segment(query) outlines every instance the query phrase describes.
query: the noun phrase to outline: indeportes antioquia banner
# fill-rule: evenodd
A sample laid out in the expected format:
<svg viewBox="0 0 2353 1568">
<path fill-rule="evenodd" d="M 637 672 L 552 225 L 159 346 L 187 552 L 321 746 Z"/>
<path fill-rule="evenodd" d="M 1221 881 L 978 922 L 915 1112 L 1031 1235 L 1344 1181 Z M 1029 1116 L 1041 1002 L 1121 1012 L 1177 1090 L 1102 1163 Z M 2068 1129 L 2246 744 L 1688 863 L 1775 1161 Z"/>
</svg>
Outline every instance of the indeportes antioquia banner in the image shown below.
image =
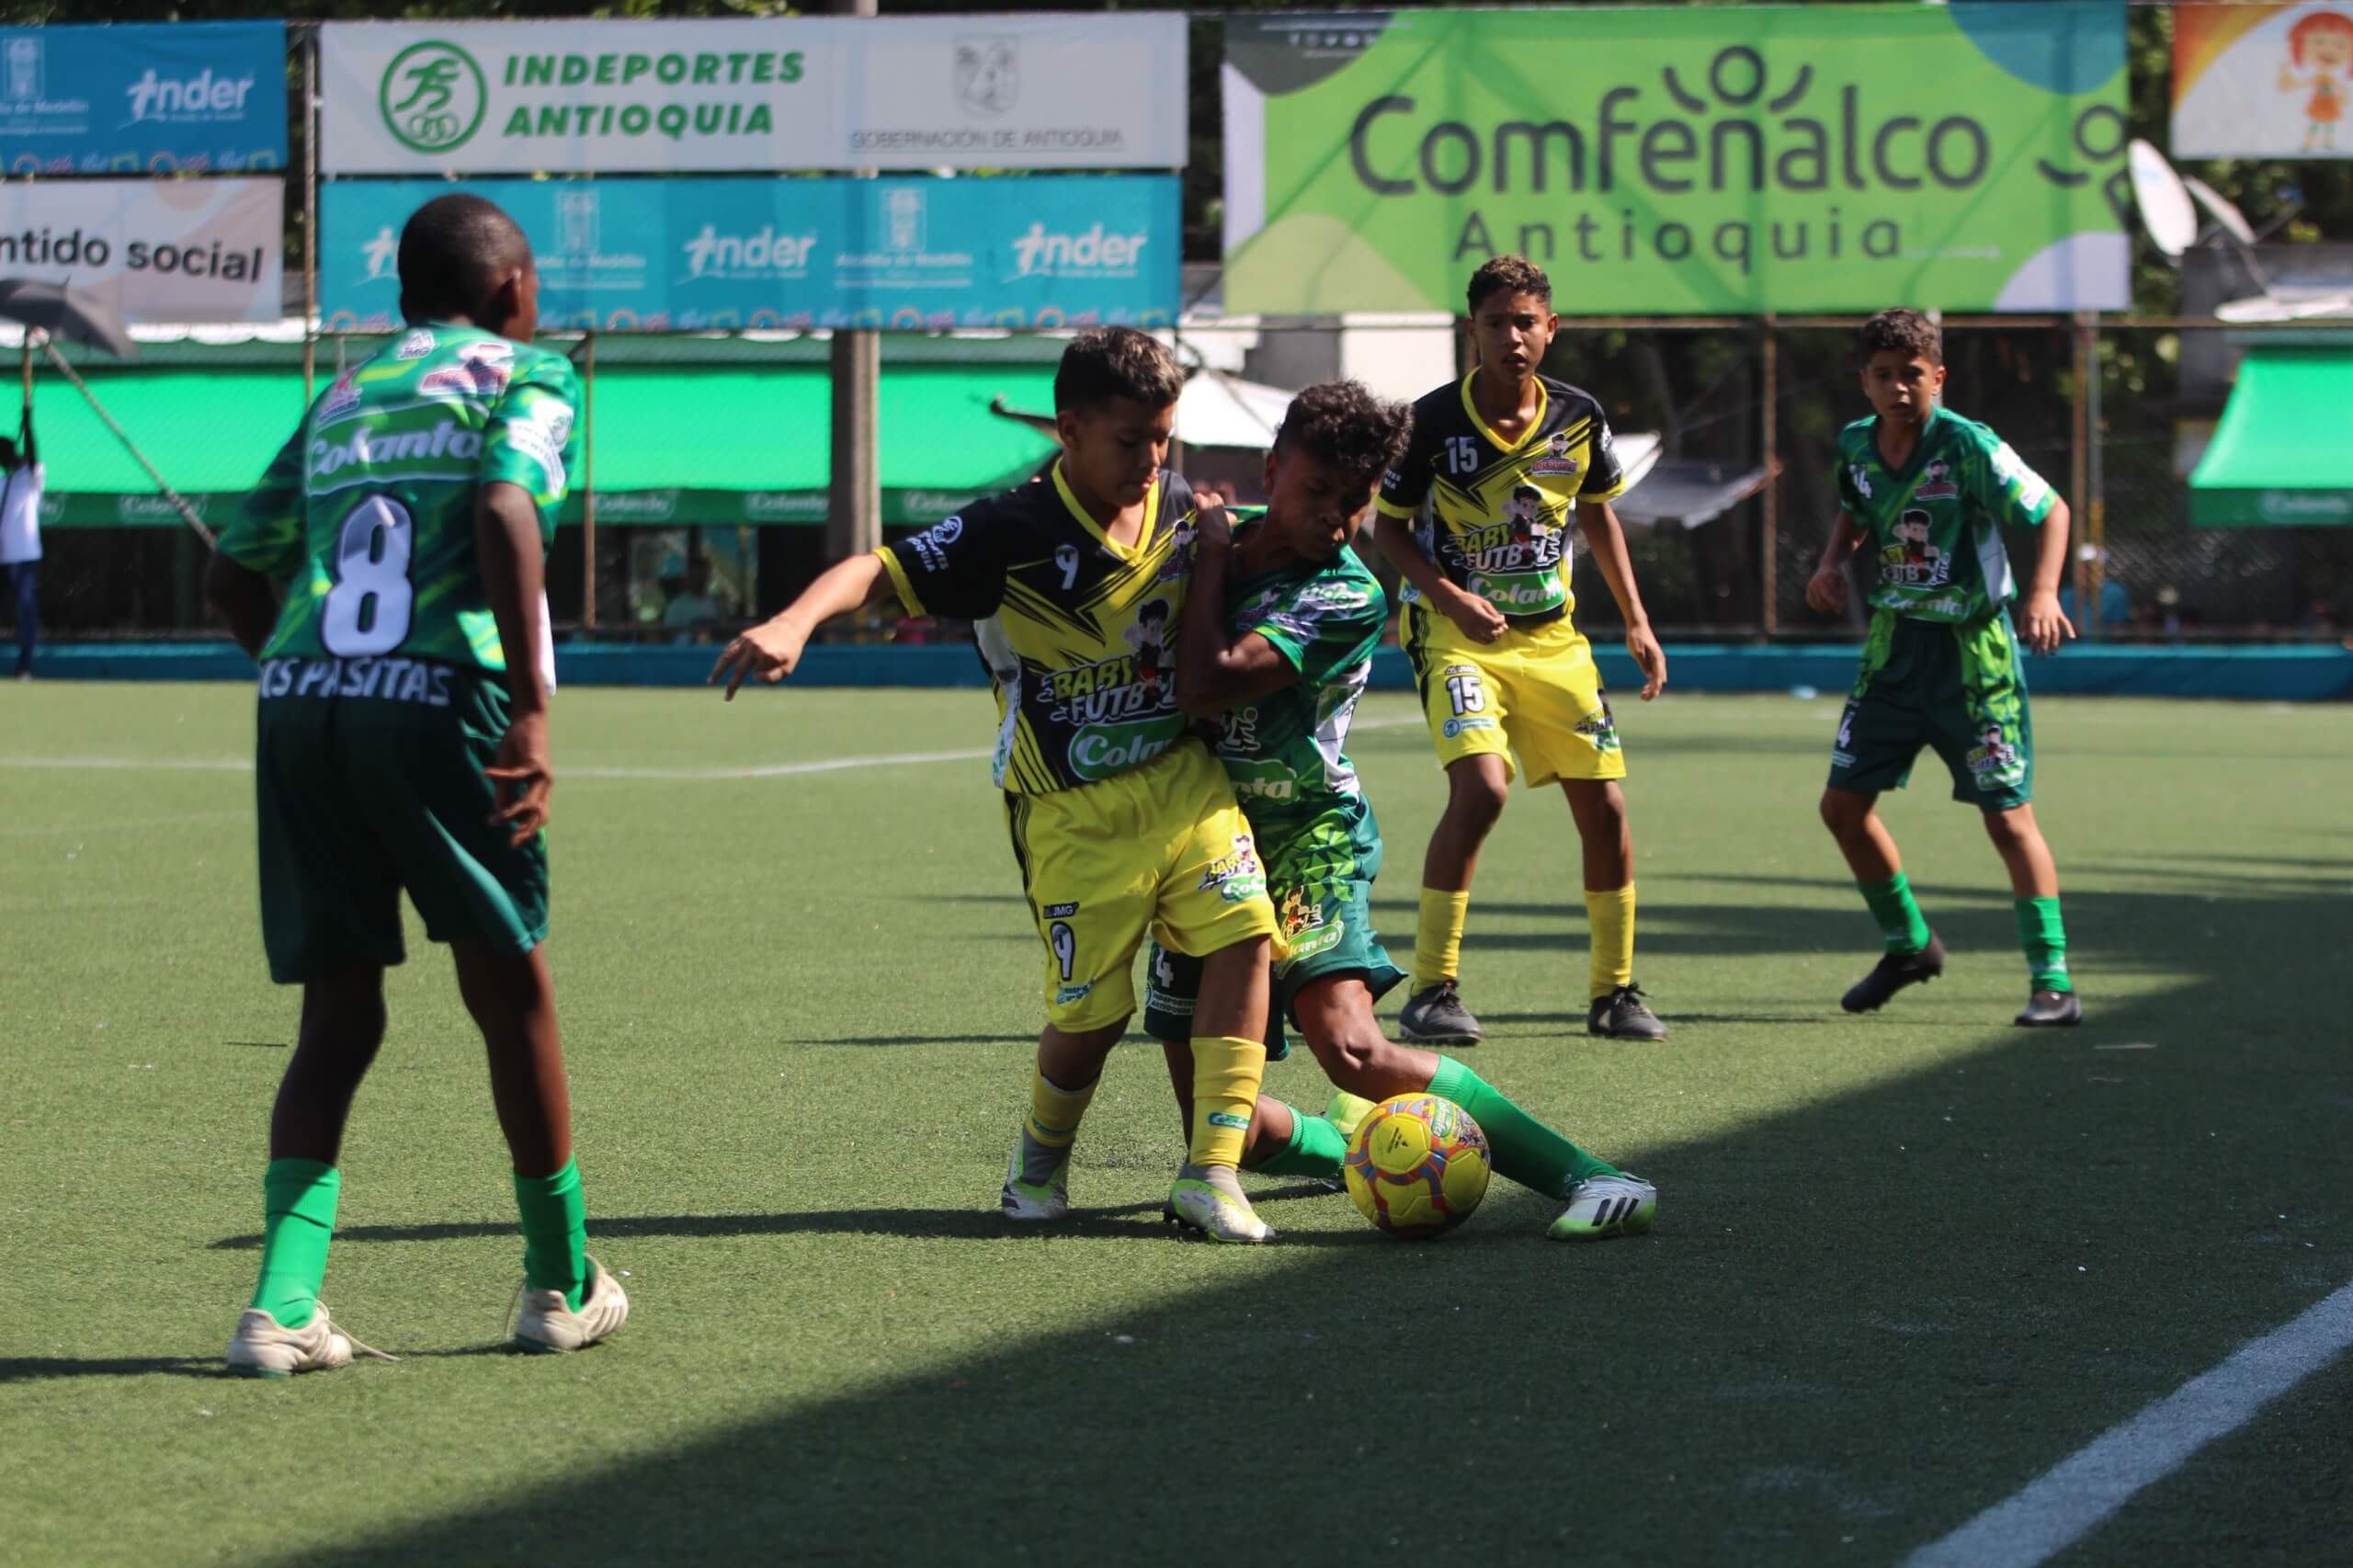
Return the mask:
<svg viewBox="0 0 2353 1568">
<path fill-rule="evenodd" d="M 1862 311 L 1897 302 L 1960 311 L 2120 309 L 2129 303 L 2123 6 L 2055 3 L 1391 12 L 1228 18 L 1224 68 L 1227 309 L 1291 314 L 1461 308 L 1464 280 L 1489 256 L 1519 251 L 1549 268 L 1564 314 Z"/>
</svg>

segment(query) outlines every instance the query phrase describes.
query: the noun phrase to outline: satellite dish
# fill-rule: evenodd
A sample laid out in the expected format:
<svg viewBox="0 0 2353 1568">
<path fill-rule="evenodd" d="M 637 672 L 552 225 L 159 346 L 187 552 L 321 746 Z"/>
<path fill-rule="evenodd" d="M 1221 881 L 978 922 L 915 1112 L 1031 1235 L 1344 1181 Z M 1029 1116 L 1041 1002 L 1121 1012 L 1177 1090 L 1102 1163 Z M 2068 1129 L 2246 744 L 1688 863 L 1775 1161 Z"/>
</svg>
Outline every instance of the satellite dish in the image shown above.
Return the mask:
<svg viewBox="0 0 2353 1568">
<path fill-rule="evenodd" d="M 2196 176 L 2181 176 L 2181 182 L 2199 205 L 2202 207 L 2220 227 L 2242 246 L 2254 245 L 2256 237 L 2251 225 L 2238 208 Z"/>
<path fill-rule="evenodd" d="M 2145 228 L 2159 250 L 2168 257 L 2179 257 L 2196 239 L 2199 224 L 2189 191 L 2162 153 L 2144 140 L 2133 139 L 2128 148 L 2129 176 Z"/>
</svg>

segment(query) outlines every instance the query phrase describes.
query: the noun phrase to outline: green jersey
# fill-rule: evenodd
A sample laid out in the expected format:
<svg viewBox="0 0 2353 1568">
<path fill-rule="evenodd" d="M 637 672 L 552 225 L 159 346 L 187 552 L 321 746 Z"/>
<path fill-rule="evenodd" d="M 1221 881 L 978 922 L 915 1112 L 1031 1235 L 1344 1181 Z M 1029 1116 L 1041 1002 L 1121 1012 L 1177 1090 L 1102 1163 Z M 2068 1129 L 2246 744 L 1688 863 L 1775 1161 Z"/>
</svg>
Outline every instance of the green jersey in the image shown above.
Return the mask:
<svg viewBox="0 0 2353 1568">
<path fill-rule="evenodd" d="M 1272 841 L 1281 826 L 1302 824 L 1339 806 L 1357 812 L 1362 806 L 1360 785 L 1344 750 L 1348 727 L 1370 676 L 1370 660 L 1385 622 L 1386 606 L 1380 584 L 1351 551 L 1344 547 L 1332 561 L 1298 562 L 1227 583 L 1225 620 L 1231 636 L 1263 635 L 1301 676 L 1295 683 L 1228 710 L 1218 748 L 1240 804 L 1263 838 Z M 1237 535 L 1258 523 L 1263 508 L 1234 510 Z M 1269 841 L 1261 852 L 1272 856 L 1278 846 Z"/>
<path fill-rule="evenodd" d="M 543 546 L 550 541 L 578 453 L 574 429 L 581 393 L 565 358 L 472 327 L 434 323 L 409 329 L 324 390 L 217 544 L 222 555 L 286 585 L 285 602 L 263 657 L 406 657 L 503 672 L 506 662 L 476 557 L 474 509 L 480 488 L 495 481 L 519 484 L 538 504 Z"/>
<path fill-rule="evenodd" d="M 1877 449 L 1876 416 L 1856 421 L 1842 431 L 1836 484 L 1842 507 L 1863 533 L 1875 577 L 1868 600 L 1875 608 L 1928 622 L 1975 623 L 1997 614 L 2016 591 L 2000 527 L 2039 527 L 2057 502 L 2052 487 L 1988 426 L 1940 408 L 1932 413 L 1908 461 L 1892 470 Z"/>
</svg>

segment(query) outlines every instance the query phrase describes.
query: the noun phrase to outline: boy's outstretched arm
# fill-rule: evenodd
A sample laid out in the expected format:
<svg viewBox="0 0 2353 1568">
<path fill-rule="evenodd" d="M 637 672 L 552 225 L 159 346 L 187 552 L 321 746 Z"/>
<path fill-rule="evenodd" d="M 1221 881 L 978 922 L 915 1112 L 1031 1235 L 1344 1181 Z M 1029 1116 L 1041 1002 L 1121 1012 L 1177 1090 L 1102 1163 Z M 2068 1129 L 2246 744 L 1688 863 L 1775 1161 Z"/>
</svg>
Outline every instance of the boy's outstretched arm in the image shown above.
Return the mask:
<svg viewBox="0 0 2353 1568">
<path fill-rule="evenodd" d="M 495 783 L 497 805 L 491 820 L 509 826 L 513 845 L 523 846 L 548 824 L 552 776 L 547 725 L 549 693 L 542 667 L 540 641 L 551 634 L 539 611 L 543 601 L 544 559 L 539 506 L 529 492 L 513 482 L 497 481 L 481 486 L 474 509 L 476 560 L 498 630 L 506 665 L 505 678 L 510 699 L 508 727 L 500 741 L 495 763 L 484 770 Z"/>
<path fill-rule="evenodd" d="M 808 638 L 827 619 L 876 603 L 893 593 L 893 584 L 879 554 L 868 552 L 845 560 L 822 574 L 792 604 L 769 620 L 733 639 L 722 651 L 706 681 L 712 685 L 727 671 L 726 699 L 731 700 L 746 676 L 756 675 L 772 686 L 790 675 L 797 666 Z"/>
<path fill-rule="evenodd" d="M 2021 638 L 2030 651 L 2040 655 L 2053 653 L 2063 640 L 2076 636 L 2076 631 L 2060 606 L 2058 594 L 2067 566 L 2070 513 L 2065 500 L 2056 498 L 2039 529 L 2040 542 L 2036 569 L 2019 619 Z"/>
<path fill-rule="evenodd" d="M 1625 621 L 1628 650 L 1645 677 L 1641 695 L 1645 702 L 1654 698 L 1667 683 L 1665 653 L 1651 630 L 1635 583 L 1621 526 L 1608 503 L 1578 501 L 1576 508 L 1577 522 Z"/>
<path fill-rule="evenodd" d="M 1196 553 L 1178 642 L 1176 688 L 1178 709 L 1191 718 L 1214 718 L 1230 707 L 1294 684 L 1302 674 L 1267 638 L 1256 631 L 1229 639 L 1221 610 L 1232 542 L 1222 508 L 1211 498 L 1203 504 L 1196 520 Z"/>
<path fill-rule="evenodd" d="M 1849 592 L 1843 566 L 1862 540 L 1850 514 L 1842 508 L 1837 514 L 1816 571 L 1807 584 L 1806 599 L 1811 608 L 1825 613 L 1835 613 L 1845 608 Z"/>
</svg>

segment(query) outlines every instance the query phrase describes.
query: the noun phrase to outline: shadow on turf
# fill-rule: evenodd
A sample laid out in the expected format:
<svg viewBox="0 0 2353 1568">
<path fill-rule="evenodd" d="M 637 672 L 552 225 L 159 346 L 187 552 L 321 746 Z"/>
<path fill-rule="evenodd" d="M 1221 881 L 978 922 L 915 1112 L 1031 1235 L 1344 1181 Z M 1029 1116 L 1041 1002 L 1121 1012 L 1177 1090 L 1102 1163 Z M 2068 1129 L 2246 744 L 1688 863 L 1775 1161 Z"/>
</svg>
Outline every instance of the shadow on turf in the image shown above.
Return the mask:
<svg viewBox="0 0 2353 1568">
<path fill-rule="evenodd" d="M 228 1376 L 220 1358 L 21 1358 L 0 1359 L 0 1385 L 80 1377 L 162 1375 L 210 1379 Z"/>
<path fill-rule="evenodd" d="M 2349 1086 L 2335 988 L 2310 983 L 2342 967 L 2340 894 L 2246 882 L 2218 914 L 2225 941 L 2179 919 L 2179 898 L 2117 892 L 2069 896 L 2093 1026 L 2073 1033 L 2015 1031 L 1998 1006 L 1977 1030 L 1931 1040 L 1877 1020 L 1828 1017 L 1820 1042 L 1772 1043 L 1785 1082 L 1802 1083 L 1810 1051 L 1884 1056 L 1896 1072 L 1697 1142 L 1626 1152 L 1665 1194 L 1656 1237 L 1575 1249 L 1536 1237 L 1537 1201 L 1516 1192 L 1445 1244 L 1279 1245 L 1171 1275 L 1199 1281 L 1161 1301 L 1079 1304 L 1042 1272 L 1031 1304 L 983 1294 L 973 1310 L 1006 1313 L 992 1346 L 335 1548 L 303 1552 L 319 1568 L 538 1560 L 632 1565 L 661 1555 L 750 1563 L 842 1555 L 874 1562 L 1197 1562 L 1211 1539 L 1228 1561 L 1317 1564 L 1445 1551 L 1486 1563 L 1892 1562 L 1951 1528 L 2353 1273 L 2353 1154 L 2329 1098 Z M 2322 1560 L 2353 1432 L 2339 1421 L 2320 1447 L 2241 1471 L 2174 1515 L 2167 1561 L 2222 1561 L 2248 1517 Z M 860 1213 L 607 1222 L 606 1226 L 835 1228 L 904 1223 L 945 1243 L 1003 1234 L 985 1214 Z M 1988 962 L 2018 963 L 2004 910 L 1951 915 Z M 2097 977 L 2131 968 L 2172 981 L 2129 1006 L 2100 1001 Z M 2097 1533 L 2067 1557 L 2071 1568 L 2145 1562 Z M 957 1247 L 910 1259 L 947 1295 L 963 1287 Z M 2120 1037 L 2162 1043 L 2148 1055 L 2093 1055 L 2091 1045 Z M 1146 1227 L 1097 1214 L 1079 1235 L 1130 1238 Z M 2167 1506 L 2163 1488 L 2134 1505 L 2137 1519 Z"/>
<path fill-rule="evenodd" d="M 1163 1206 L 1155 1202 L 1072 1210 L 1065 1220 L 1049 1228 L 1021 1226 L 1006 1221 L 994 1210 L 859 1209 L 761 1214 L 590 1217 L 591 1246 L 608 1240 L 649 1236 L 711 1237 L 820 1233 L 892 1235 L 915 1239 L 1024 1242 L 1046 1236 L 1131 1237 L 1160 1230 Z M 478 1221 L 337 1228 L 335 1243 L 410 1243 L 516 1235 L 514 1222 Z M 1253 1201 L 1259 1204 L 1332 1195 L 1331 1189 L 1313 1183 L 1253 1190 Z M 264 1238 L 256 1233 L 222 1238 L 209 1244 L 209 1250 L 258 1250 Z"/>
</svg>

